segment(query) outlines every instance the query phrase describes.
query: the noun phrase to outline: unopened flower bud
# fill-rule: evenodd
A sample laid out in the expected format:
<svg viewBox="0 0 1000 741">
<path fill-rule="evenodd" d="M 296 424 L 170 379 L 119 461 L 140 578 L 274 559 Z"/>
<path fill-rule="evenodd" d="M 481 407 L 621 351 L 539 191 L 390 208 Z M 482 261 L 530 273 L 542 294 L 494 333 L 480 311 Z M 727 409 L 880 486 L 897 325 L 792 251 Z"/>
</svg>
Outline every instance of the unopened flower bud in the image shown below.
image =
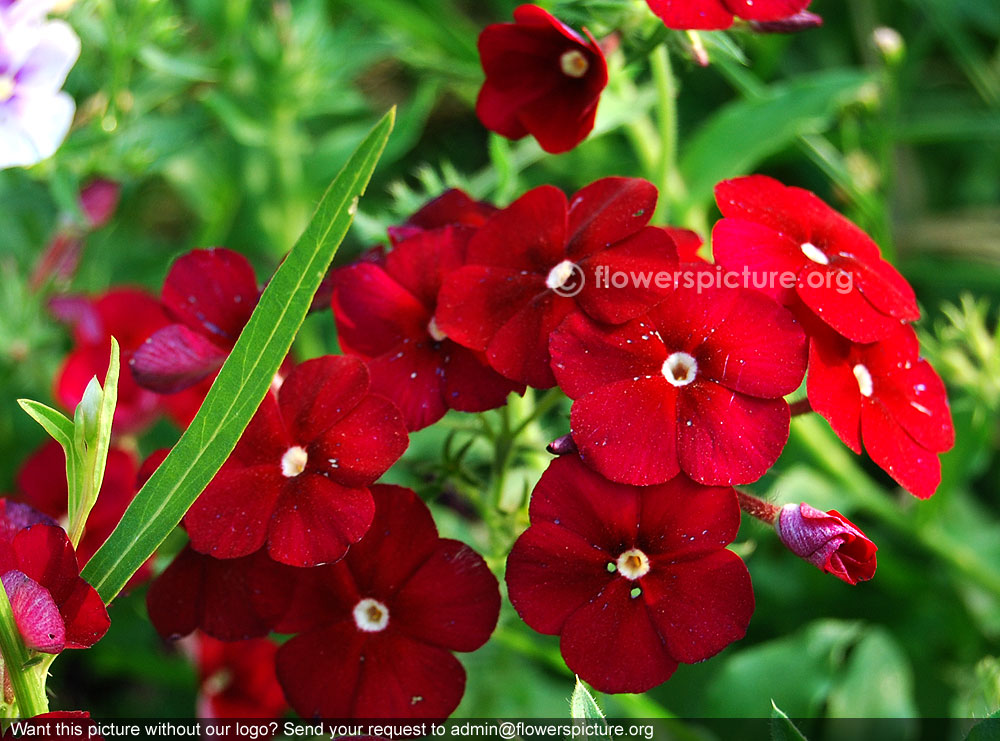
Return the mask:
<svg viewBox="0 0 1000 741">
<path fill-rule="evenodd" d="M 852 585 L 871 578 L 876 570 L 876 545 L 848 519 L 834 510 L 823 512 L 804 503 L 784 505 L 774 523 L 780 539 L 792 552 L 826 572 Z"/>
<path fill-rule="evenodd" d="M 82 417 L 84 429 L 84 439 L 89 445 L 96 439 L 98 432 L 98 422 L 103 400 L 103 391 L 97 377 L 93 376 L 87 386 L 77 409 Z"/>
<path fill-rule="evenodd" d="M 905 52 L 905 45 L 902 36 L 895 29 L 888 27 L 882 26 L 875 29 L 872 33 L 872 41 L 885 60 L 891 64 L 896 64 L 901 61 Z"/>
<path fill-rule="evenodd" d="M 573 454 L 578 452 L 576 445 L 571 435 L 567 434 L 554 440 L 547 445 L 547 451 L 552 454 L 559 456 Z"/>
</svg>

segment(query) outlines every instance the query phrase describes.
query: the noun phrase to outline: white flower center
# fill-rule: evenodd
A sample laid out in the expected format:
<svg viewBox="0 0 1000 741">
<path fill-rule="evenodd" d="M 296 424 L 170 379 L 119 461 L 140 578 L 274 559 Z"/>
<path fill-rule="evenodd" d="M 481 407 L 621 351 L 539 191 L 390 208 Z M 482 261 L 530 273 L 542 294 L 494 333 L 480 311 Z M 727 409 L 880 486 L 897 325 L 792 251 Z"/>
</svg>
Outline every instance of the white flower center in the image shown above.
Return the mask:
<svg viewBox="0 0 1000 741">
<path fill-rule="evenodd" d="M 302 473 L 308 460 L 308 455 L 304 448 L 297 446 L 291 446 L 284 454 L 281 460 L 281 469 L 284 476 L 289 478 L 297 476 Z"/>
<path fill-rule="evenodd" d="M 13 77 L 9 75 L 0 75 L 0 103 L 6 102 L 8 100 L 12 97 L 15 90 L 15 83 Z"/>
<path fill-rule="evenodd" d="M 633 548 L 625 551 L 618 558 L 616 563 L 617 571 L 629 580 L 635 580 L 646 575 L 650 570 L 650 563 L 648 558 L 645 553 L 638 549 Z"/>
<path fill-rule="evenodd" d="M 427 330 L 430 336 L 437 342 L 441 342 L 447 338 L 446 334 L 441 331 L 434 317 L 433 316 L 427 326 Z"/>
<path fill-rule="evenodd" d="M 801 252 L 810 260 L 821 265 L 828 265 L 830 261 L 827 255 L 815 245 L 810 242 L 805 242 L 800 245 Z"/>
<path fill-rule="evenodd" d="M 870 372 L 865 365 L 858 363 L 853 368 L 853 372 L 858 384 L 860 392 L 863 396 L 868 397 L 872 396 L 873 392 L 873 380 Z"/>
<path fill-rule="evenodd" d="M 389 611 L 385 604 L 372 598 L 364 598 L 357 603 L 353 610 L 353 616 L 359 630 L 367 632 L 378 632 L 384 630 L 389 622 Z"/>
<path fill-rule="evenodd" d="M 562 72 L 567 76 L 575 78 L 581 78 L 586 74 L 589 68 L 589 63 L 587 59 L 579 50 L 574 49 L 564 52 L 560 57 L 560 64 Z"/>
<path fill-rule="evenodd" d="M 682 352 L 675 352 L 668 357 L 664 362 L 662 368 L 662 374 L 672 385 L 680 387 L 689 384 L 695 379 L 698 367 L 696 359 L 688 353 Z"/>
<path fill-rule="evenodd" d="M 546 279 L 546 285 L 549 289 L 556 290 L 564 286 L 572 275 L 576 267 L 572 261 L 564 260 L 551 269 Z"/>
</svg>

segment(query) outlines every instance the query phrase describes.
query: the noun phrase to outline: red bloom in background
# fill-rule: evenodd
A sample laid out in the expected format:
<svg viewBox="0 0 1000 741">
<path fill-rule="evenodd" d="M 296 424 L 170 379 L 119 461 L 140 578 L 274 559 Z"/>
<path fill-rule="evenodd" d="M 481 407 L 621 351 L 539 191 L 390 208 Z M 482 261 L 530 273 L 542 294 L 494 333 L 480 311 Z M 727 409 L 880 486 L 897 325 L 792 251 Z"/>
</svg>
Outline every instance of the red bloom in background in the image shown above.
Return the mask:
<svg viewBox="0 0 1000 741">
<path fill-rule="evenodd" d="M 194 639 L 193 652 L 199 676 L 198 717 L 207 719 L 222 718 L 275 718 L 283 716 L 287 710 L 287 704 L 275 673 L 275 656 L 278 646 L 266 638 L 235 642 L 223 642 L 199 633 Z"/>
<path fill-rule="evenodd" d="M 447 226 L 464 226 L 477 228 L 483 225 L 498 209 L 489 203 L 476 201 L 459 189 L 449 189 L 423 206 L 402 225 L 389 227 L 388 232 L 391 242 L 395 244 L 422 231 L 436 229 Z"/>
<path fill-rule="evenodd" d="M 156 300 L 142 289 L 116 288 L 94 299 L 79 297 L 60 297 L 52 301 L 51 308 L 55 315 L 72 326 L 75 344 L 57 376 L 55 394 L 60 403 L 72 411 L 81 400 L 88 383 L 95 375 L 103 382 L 108 366 L 112 335 L 118 340 L 121 351 L 121 368 L 114 422 L 116 432 L 135 432 L 147 427 L 165 410 L 182 427 L 191 421 L 205 394 L 195 389 L 183 394 L 165 398 L 138 385 L 128 367 L 132 354 L 148 336 L 169 322 Z"/>
<path fill-rule="evenodd" d="M 277 676 L 292 707 L 303 717 L 446 717 L 456 708 L 465 689 L 465 671 L 452 652 L 477 650 L 488 639 L 497 623 L 500 601 L 497 581 L 479 555 L 459 541 L 439 538 L 430 511 L 411 490 L 393 486 L 375 486 L 372 490 L 377 508 L 369 534 L 351 548 L 341 562 L 305 572 L 301 595 L 277 630 L 300 633 L 278 649 Z"/>
<path fill-rule="evenodd" d="M 452 340 L 477 351 L 485 351 L 491 366 L 507 378 L 539 388 L 551 387 L 556 381 L 549 366 L 548 335 L 577 307 L 599 322 L 617 324 L 641 315 L 671 290 L 671 286 L 641 285 L 630 281 L 622 288 L 602 284 L 599 273 L 607 278 L 615 270 L 671 275 L 678 263 L 674 244 L 664 230 L 645 226 L 653 214 L 657 197 L 655 186 L 641 179 L 604 178 L 578 191 L 568 202 L 562 191 L 550 186 L 537 187 L 494 216 L 472 237 L 467 250 L 467 265 L 448 274 L 442 286 L 436 317 L 439 329 Z"/>
<path fill-rule="evenodd" d="M 199 629 L 208 635 L 223 641 L 239 641 L 268 635 L 286 611 L 296 578 L 296 570 L 271 560 L 263 548 L 248 556 L 224 560 L 201 554 L 188 546 L 181 551 L 164 571 L 151 584 L 146 596 L 147 608 L 151 622 L 161 637 L 167 640 L 175 640 Z"/>
<path fill-rule="evenodd" d="M 863 444 L 870 457 L 902 486 L 919 498 L 931 497 L 940 482 L 941 474 L 938 453 L 948 450 L 954 445 L 954 430 L 944 384 L 928 362 L 919 357 L 919 342 L 911 326 L 901 326 L 881 342 L 864 345 L 852 344 L 831 332 L 817 333 L 811 338 L 807 390 L 811 407 L 825 418 L 842 441 L 859 455 Z"/>
<path fill-rule="evenodd" d="M 466 246 L 472 231 L 461 227 L 447 227 L 420 232 L 398 243 L 380 263 L 360 262 L 336 272 L 332 306 L 342 350 L 367 359 L 373 392 L 389 397 L 401 410 L 409 430 L 420 430 L 441 418 L 449 408 L 470 412 L 479 412 L 502 406 L 511 391 L 523 393 L 524 387 L 501 376 L 488 365 L 482 355 L 452 342 L 438 327 L 434 317 L 440 285 L 446 273 L 463 265 Z"/>
<path fill-rule="evenodd" d="M 476 112 L 485 127 L 510 139 L 519 139 L 531 133 L 546 152 L 555 153 L 568 151 L 584 139 L 593 128 L 600 94 L 608 83 L 607 65 L 603 53 L 594 38 L 584 28 L 585 38 L 539 7 L 523 4 L 514 11 L 515 23 L 493 24 L 484 29 L 479 38 L 478 47 L 486 79 L 477 99 Z"/>
<path fill-rule="evenodd" d="M 856 342 L 874 342 L 887 336 L 904 322 L 920 318 L 914 292 L 904 278 L 882 258 L 878 247 L 868 235 L 809 191 L 784 185 L 771 178 L 757 175 L 721 182 L 716 187 L 716 200 L 724 217 L 713 229 L 713 252 L 717 263 L 734 273 L 749 268 L 755 287 L 760 286 L 770 295 L 798 312 L 803 304 L 838 333 Z M 772 276 L 783 272 L 798 276 L 794 288 L 784 288 Z"/>
<path fill-rule="evenodd" d="M 64 531 L 57 526 L 45 523 L 44 514 L 29 512 L 27 506 L 4 502 L 4 521 L 0 531 L 0 575 L 12 607 L 14 617 L 25 643 L 29 648 L 46 653 L 58 653 L 65 649 L 89 648 L 106 633 L 110 623 L 104 604 L 95 590 L 79 576 L 80 570 L 73 547 Z M 24 522 L 38 522 L 23 529 L 16 529 Z"/>
<path fill-rule="evenodd" d="M 108 452 L 104 480 L 98 497 L 88 517 L 84 534 L 76 550 L 78 560 L 85 565 L 115 528 L 136 493 L 137 485 L 138 464 L 133 454 L 119 447 L 111 447 Z M 67 514 L 68 495 L 64 452 L 59 444 L 50 440 L 28 458 L 18 472 L 17 485 L 26 502 L 57 521 L 65 521 Z M 129 582 L 130 587 L 136 586 L 150 576 L 151 559 L 139 569 Z"/>
<path fill-rule="evenodd" d="M 681 471 L 704 485 L 746 484 L 762 476 L 778 457 L 788 437 L 790 413 L 783 396 L 798 388 L 806 368 L 806 338 L 792 314 L 764 295 L 750 290 L 714 288 L 699 291 L 680 287 L 644 317 L 618 327 L 602 327 L 579 313 L 571 316 L 551 335 L 552 367 L 561 388 L 574 402 L 571 414 L 572 436 L 585 462 L 611 480 L 644 486 L 665 482 Z"/>
<path fill-rule="evenodd" d="M 781 540 L 789 549 L 824 572 L 831 574 L 851 585 L 872 578 L 876 569 L 876 545 L 848 519 L 836 511 L 822 512 L 805 503 L 784 505 L 777 516 L 775 526 Z"/>
<path fill-rule="evenodd" d="M 680 475 L 663 485 L 640 488 L 612 483 L 585 467 L 573 456 L 554 459 L 533 491 L 530 507 L 531 526 L 517 540 L 507 561 L 506 579 L 512 604 L 528 625 L 543 634 L 559 635 L 562 655 L 570 669 L 601 692 L 644 692 L 668 680 L 679 662 L 694 663 L 712 656 L 744 635 L 755 605 L 749 574 L 738 556 L 724 547 L 734 539 L 740 524 L 740 511 L 733 489 L 703 487 Z"/>
<path fill-rule="evenodd" d="M 710 30 L 725 29 L 732 25 L 735 16 L 745 20 L 766 22 L 783 20 L 804 10 L 812 0 L 647 0 L 650 9 L 663 20 L 667 27 L 675 29 L 689 29 Z"/>
<path fill-rule="evenodd" d="M 162 291 L 162 305 L 167 314 L 174 322 L 158 329 L 137 349 L 130 362 L 134 377 L 141 386 L 163 394 L 172 394 L 192 386 L 216 373 L 227 357 L 257 304 L 259 293 L 256 276 L 251 265 L 243 256 L 223 247 L 192 251 L 175 260 L 165 280 Z"/>
<path fill-rule="evenodd" d="M 349 546 L 365 535 L 375 510 L 368 487 L 398 459 L 408 445 L 407 431 L 397 407 L 384 397 L 369 392 L 370 378 L 364 362 L 357 358 L 325 356 L 302 363 L 287 377 L 277 394 L 267 395 L 226 463 L 189 510 L 184 521 L 194 550 L 220 558 L 247 556 L 266 545 L 272 559 L 294 566 L 312 566 L 341 559 Z"/>
</svg>

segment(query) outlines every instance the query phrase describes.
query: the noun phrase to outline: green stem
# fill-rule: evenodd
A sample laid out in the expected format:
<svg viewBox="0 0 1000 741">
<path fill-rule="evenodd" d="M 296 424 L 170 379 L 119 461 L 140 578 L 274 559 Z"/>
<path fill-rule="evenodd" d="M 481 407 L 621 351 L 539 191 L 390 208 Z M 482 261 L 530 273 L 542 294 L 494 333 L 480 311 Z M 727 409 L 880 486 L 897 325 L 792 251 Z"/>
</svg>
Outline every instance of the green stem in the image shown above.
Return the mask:
<svg viewBox="0 0 1000 741">
<path fill-rule="evenodd" d="M 15 621 L 11 605 L 5 589 L 0 585 L 0 649 L 4 662 L 4 668 L 11 683 L 21 717 L 32 717 L 49 711 L 44 686 L 44 672 L 40 673 L 33 667 L 27 665 L 30 659 L 29 653 L 23 642 Z"/>
<path fill-rule="evenodd" d="M 657 116 L 659 128 L 659 155 L 656 168 L 656 183 L 660 190 L 660 196 L 653 219 L 659 222 L 665 220 L 669 216 L 671 207 L 682 193 L 677 192 L 684 187 L 679 181 L 676 158 L 678 133 L 677 110 L 677 87 L 667 48 L 662 44 L 653 50 L 650 60 L 653 79 L 657 95 Z"/>
</svg>

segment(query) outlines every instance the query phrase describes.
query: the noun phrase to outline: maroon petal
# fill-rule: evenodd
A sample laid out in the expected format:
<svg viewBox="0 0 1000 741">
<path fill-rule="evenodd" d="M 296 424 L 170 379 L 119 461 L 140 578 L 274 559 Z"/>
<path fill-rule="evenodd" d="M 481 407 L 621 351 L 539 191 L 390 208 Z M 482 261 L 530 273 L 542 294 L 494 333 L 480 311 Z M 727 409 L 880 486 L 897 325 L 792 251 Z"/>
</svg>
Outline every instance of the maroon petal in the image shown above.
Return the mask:
<svg viewBox="0 0 1000 741">
<path fill-rule="evenodd" d="M 183 325 L 172 324 L 157 331 L 134 353 L 129 363 L 135 381 L 145 388 L 164 394 L 172 394 L 190 387 L 218 370 L 222 365 L 228 353 L 203 335 L 195 332 Z"/>
<path fill-rule="evenodd" d="M 184 523 L 191 540 L 191 547 L 200 552 L 221 559 L 228 559 L 246 556 L 260 549 L 266 541 L 270 520 L 276 504 L 288 481 L 277 466 L 255 466 L 243 469 L 222 469 L 193 504 L 184 518 Z"/>
<path fill-rule="evenodd" d="M 306 472 L 300 475 L 287 487 L 275 506 L 268 530 L 268 552 L 272 559 L 291 566 L 308 567 L 336 561 L 342 558 L 350 545 L 358 541 L 367 532 L 374 514 L 374 507 L 369 490 L 362 488 L 346 488 L 320 475 Z"/>
<path fill-rule="evenodd" d="M 369 391 L 369 373 L 363 361 L 352 356 L 322 356 L 305 362 L 297 366 L 282 384 L 278 397 L 281 413 L 291 438 L 301 443 L 312 441 L 350 412 Z"/>
<path fill-rule="evenodd" d="M 678 394 L 677 411 L 677 455 L 682 469 L 694 480 L 707 485 L 729 485 L 750 483 L 760 478 L 777 460 L 788 438 L 790 417 L 788 405 L 783 399 L 760 399 L 733 392 L 715 383 L 693 383 Z"/>
<path fill-rule="evenodd" d="M 165 280 L 162 292 L 162 301 L 167 310 L 174 318 L 223 347 L 232 347 L 256 306 L 259 294 L 256 277 L 253 269 L 244 256 L 224 248 L 212 248 L 201 250 L 194 250 L 177 259 L 172 266 Z"/>
<path fill-rule="evenodd" d="M 628 692 L 635 693 L 645 692 L 667 680 L 677 667 L 677 661 L 671 657 L 651 618 L 644 598 L 630 596 L 635 583 L 619 578 L 612 581 L 602 594 L 569 617 L 563 627 L 560 647 L 567 665 L 575 674 L 601 692 L 612 693 Z"/>
<path fill-rule="evenodd" d="M 304 718 L 322 717 L 331 718 L 348 718 L 354 715 L 354 699 L 362 669 L 366 668 L 361 661 L 365 638 L 352 622 L 344 621 L 319 630 L 293 637 L 279 648 L 276 658 L 276 673 L 285 695 L 293 709 Z"/>
<path fill-rule="evenodd" d="M 445 374 L 444 401 L 448 407 L 465 412 L 479 412 L 500 407 L 506 403 L 508 395 L 513 392 L 523 395 L 525 387 L 500 375 L 487 364 L 483 356 L 447 340 L 441 350 L 447 354 L 448 361 Z"/>
<path fill-rule="evenodd" d="M 12 570 L 3 574 L 2 582 L 8 598 L 17 627 L 27 648 L 45 653 L 56 654 L 63 650 L 65 643 L 65 626 L 57 605 L 48 590 L 18 570 Z"/>
<path fill-rule="evenodd" d="M 231 462 L 241 467 L 260 466 L 277 466 L 292 443 L 287 432 L 278 401 L 273 393 L 269 392 L 262 401 L 260 406 L 241 437 L 230 458 Z"/>
<path fill-rule="evenodd" d="M 435 308 L 442 281 L 445 275 L 463 265 L 468 242 L 475 233 L 474 229 L 449 225 L 438 229 L 422 231 L 396 244 L 385 260 L 385 269 L 388 274 L 429 309 Z"/>
<path fill-rule="evenodd" d="M 368 365 L 371 376 L 371 390 L 389 399 L 399 408 L 408 430 L 415 431 L 428 426 L 443 417 L 447 410 L 444 389 L 449 357 L 445 351 L 436 349 L 428 342 L 401 343 L 390 348 L 385 354 L 369 361 Z M 448 343 L 456 349 L 460 346 Z"/>
<path fill-rule="evenodd" d="M 638 540 L 644 551 L 659 565 L 659 559 L 685 562 L 719 550 L 735 539 L 741 523 L 740 511 L 734 491 L 730 488 L 708 487 L 698 484 L 683 475 L 678 475 L 665 484 L 643 488 L 639 495 L 642 510 L 639 516 Z"/>
<path fill-rule="evenodd" d="M 573 299 L 559 296 L 549 290 L 535 298 L 509 319 L 492 338 L 487 348 L 487 356 L 492 367 L 507 378 L 541 390 L 555 385 L 556 381 L 551 369 L 548 346 L 550 335 L 574 308 Z"/>
<path fill-rule="evenodd" d="M 564 259 L 567 230 L 567 201 L 563 192 L 552 186 L 542 186 L 529 191 L 497 214 L 478 230 L 468 245 L 467 258 L 469 264 L 525 270 L 546 276 L 549 270 Z"/>
<path fill-rule="evenodd" d="M 654 212 L 657 200 L 657 190 L 650 182 L 636 178 L 608 177 L 596 181 L 576 192 L 570 200 L 568 229 L 569 237 L 566 256 L 575 261 L 581 260 L 635 234 L 647 224 Z"/>
</svg>

